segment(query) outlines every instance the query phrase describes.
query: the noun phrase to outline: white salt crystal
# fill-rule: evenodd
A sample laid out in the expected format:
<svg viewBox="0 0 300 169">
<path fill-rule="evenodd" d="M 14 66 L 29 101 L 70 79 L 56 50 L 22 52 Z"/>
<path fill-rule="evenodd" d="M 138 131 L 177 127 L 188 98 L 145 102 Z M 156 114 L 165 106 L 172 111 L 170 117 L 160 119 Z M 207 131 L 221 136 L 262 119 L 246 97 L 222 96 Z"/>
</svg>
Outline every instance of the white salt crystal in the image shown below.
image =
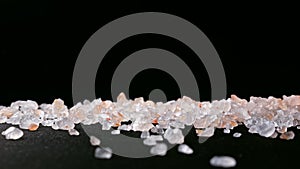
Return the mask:
<svg viewBox="0 0 300 169">
<path fill-rule="evenodd" d="M 0 125 L 2 123 L 6 123 L 7 119 L 7 117 L 5 116 L 1 116 L 0 114 Z"/>
<path fill-rule="evenodd" d="M 1 134 L 5 136 L 6 139 L 16 140 L 21 138 L 24 134 L 23 131 L 15 127 L 9 127 L 9 128 L 2 132 Z"/>
<path fill-rule="evenodd" d="M 233 157 L 225 156 L 214 156 L 212 159 L 211 157 L 210 164 L 215 167 L 220 167 L 227 168 L 236 166 L 236 161 Z"/>
<path fill-rule="evenodd" d="M 182 144 L 184 141 L 184 137 L 181 130 L 176 128 L 174 129 L 168 128 L 165 132 L 164 134 L 164 138 L 168 140 L 170 144 Z"/>
<path fill-rule="evenodd" d="M 129 131 L 133 128 L 131 127 L 133 126 L 124 124 L 118 127 L 119 130 Z"/>
<path fill-rule="evenodd" d="M 102 147 L 104 148 L 97 147 L 95 150 L 94 156 L 96 157 L 94 158 L 103 159 L 110 159 L 112 156 L 112 149 L 108 147 Z"/>
<path fill-rule="evenodd" d="M 189 146 L 185 144 L 182 144 L 178 146 L 178 152 L 186 154 L 192 154 L 193 152 L 193 151 Z"/>
<path fill-rule="evenodd" d="M 15 130 L 16 128 L 12 126 L 12 127 L 7 128 L 7 129 L 0 134 L 5 135 L 6 135 L 11 132 Z"/>
<path fill-rule="evenodd" d="M 146 138 L 150 137 L 150 133 L 147 131 L 142 131 L 140 138 Z"/>
<path fill-rule="evenodd" d="M 157 144 L 150 149 L 150 153 L 154 155 L 157 155 L 162 156 L 166 155 L 167 151 L 167 145 L 164 143 L 160 143 L 158 144 Z"/>
<path fill-rule="evenodd" d="M 225 128 L 223 131 L 223 133 L 229 134 L 230 133 L 230 129 Z"/>
<path fill-rule="evenodd" d="M 116 135 L 120 134 L 120 130 L 112 130 L 111 133 L 112 135 Z"/>
<path fill-rule="evenodd" d="M 232 136 L 237 138 L 241 136 L 242 134 L 237 132 L 233 134 L 234 135 Z"/>
<path fill-rule="evenodd" d="M 151 135 L 150 138 L 155 140 L 156 141 L 163 141 L 163 137 L 160 135 Z"/>
<path fill-rule="evenodd" d="M 78 136 L 80 133 L 75 129 L 71 129 L 69 130 L 68 131 L 69 135 L 73 135 Z"/>
<path fill-rule="evenodd" d="M 200 130 L 203 132 L 198 132 L 197 135 L 201 137 L 210 137 L 214 135 L 215 128 L 213 127 L 210 127 L 206 128 L 204 131 Z"/>
<path fill-rule="evenodd" d="M 58 123 L 56 123 L 59 129 L 64 130 L 69 130 L 75 127 L 74 122 L 73 124 L 73 120 L 72 122 L 71 120 L 67 118 L 63 118 L 62 120 L 58 121 L 56 122 Z"/>
<path fill-rule="evenodd" d="M 95 146 L 99 146 L 101 142 L 99 138 L 98 140 L 98 138 L 94 136 L 90 136 L 90 141 L 91 145 Z"/>
<path fill-rule="evenodd" d="M 143 144 L 150 146 L 155 145 L 156 145 L 156 140 L 152 137 L 148 137 L 150 138 L 147 138 L 143 140 Z"/>
</svg>

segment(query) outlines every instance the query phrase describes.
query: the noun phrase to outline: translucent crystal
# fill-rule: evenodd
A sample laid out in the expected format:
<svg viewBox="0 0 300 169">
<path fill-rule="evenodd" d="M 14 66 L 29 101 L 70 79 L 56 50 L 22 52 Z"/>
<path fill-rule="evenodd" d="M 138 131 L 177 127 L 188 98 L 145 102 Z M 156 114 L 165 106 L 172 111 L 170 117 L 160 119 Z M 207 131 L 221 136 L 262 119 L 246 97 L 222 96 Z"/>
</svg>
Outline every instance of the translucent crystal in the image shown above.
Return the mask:
<svg viewBox="0 0 300 169">
<path fill-rule="evenodd" d="M 237 137 L 235 138 L 241 137 L 242 134 L 237 132 L 233 134 L 233 137 Z"/>
<path fill-rule="evenodd" d="M 120 130 L 112 130 L 111 133 L 112 135 L 116 135 L 120 134 Z"/>
<path fill-rule="evenodd" d="M 80 134 L 77 130 L 72 128 L 73 129 L 68 130 L 69 135 L 73 135 L 78 136 Z"/>
<path fill-rule="evenodd" d="M 160 135 L 152 135 L 148 138 L 153 139 L 156 141 L 163 141 L 163 137 Z"/>
<path fill-rule="evenodd" d="M 192 154 L 193 153 L 193 149 L 191 149 L 188 145 L 184 144 L 182 144 L 178 146 L 178 152 L 186 154 Z"/>
<path fill-rule="evenodd" d="M 289 140 L 293 139 L 295 135 L 293 131 L 289 131 L 280 135 L 280 139 Z"/>
<path fill-rule="evenodd" d="M 122 125 L 118 127 L 119 130 L 130 131 L 132 129 L 131 125 Z"/>
<path fill-rule="evenodd" d="M 223 131 L 223 133 L 229 134 L 230 133 L 230 129 L 225 128 Z"/>
<path fill-rule="evenodd" d="M 170 144 L 182 144 L 184 141 L 184 137 L 181 130 L 177 128 L 173 129 L 172 128 L 168 128 L 165 132 L 164 134 L 164 138 L 168 140 Z"/>
<path fill-rule="evenodd" d="M 98 147 L 95 149 L 94 157 L 95 155 L 95 158 L 102 159 L 110 159 L 112 156 L 112 152 L 111 148 L 107 147 L 102 147 L 104 148 Z"/>
<path fill-rule="evenodd" d="M 101 142 L 99 138 L 98 140 L 98 138 L 94 136 L 90 136 L 90 141 L 91 145 L 95 146 L 99 146 Z"/>
<path fill-rule="evenodd" d="M 157 141 L 155 138 L 151 137 L 150 137 L 148 138 L 147 138 L 143 140 L 143 144 L 150 146 L 155 145 L 157 144 L 156 140 Z"/>
<path fill-rule="evenodd" d="M 167 151 L 167 145 L 164 143 L 159 143 L 157 144 L 150 149 L 150 153 L 154 155 L 157 155 L 162 156 L 166 155 Z"/>
<path fill-rule="evenodd" d="M 215 167 L 220 167 L 227 168 L 236 166 L 236 161 L 233 157 L 225 156 L 214 156 L 212 159 L 211 157 L 210 164 Z"/>
<path fill-rule="evenodd" d="M 150 133 L 147 131 L 143 131 L 141 134 L 140 138 L 146 138 L 150 137 Z"/>
<path fill-rule="evenodd" d="M 2 132 L 1 134 L 5 136 L 6 139 L 16 140 L 21 138 L 24 134 L 23 131 L 15 127 L 9 127 L 9 128 Z"/>
<path fill-rule="evenodd" d="M 210 127 L 208 128 L 204 129 L 206 130 L 196 130 L 197 135 L 201 137 L 209 137 L 213 136 L 215 129 L 214 127 Z"/>
<path fill-rule="evenodd" d="M 63 118 L 62 120 L 58 121 L 56 122 L 58 123 L 56 123 L 59 129 L 64 130 L 69 130 L 75 127 L 74 122 L 73 124 L 73 120 L 72 122 L 71 120 L 67 118 Z"/>
</svg>

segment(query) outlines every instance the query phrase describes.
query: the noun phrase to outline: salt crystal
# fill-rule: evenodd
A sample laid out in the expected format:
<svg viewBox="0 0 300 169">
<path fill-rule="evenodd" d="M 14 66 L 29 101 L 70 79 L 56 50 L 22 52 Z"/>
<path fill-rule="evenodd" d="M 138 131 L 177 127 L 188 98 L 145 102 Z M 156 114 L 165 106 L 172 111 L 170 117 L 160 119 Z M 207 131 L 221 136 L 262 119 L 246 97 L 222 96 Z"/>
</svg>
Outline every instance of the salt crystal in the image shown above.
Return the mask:
<svg viewBox="0 0 300 169">
<path fill-rule="evenodd" d="M 148 137 L 150 138 L 147 138 L 143 140 L 143 144 L 150 146 L 155 145 L 157 144 L 156 140 L 152 137 Z"/>
<path fill-rule="evenodd" d="M 290 132 L 283 133 L 280 135 L 280 139 L 289 140 L 293 139 L 295 135 L 293 131 L 288 131 Z"/>
<path fill-rule="evenodd" d="M 98 140 L 98 138 L 94 136 L 90 136 L 90 141 L 91 145 L 95 146 L 99 146 L 101 142 L 99 138 Z"/>
<path fill-rule="evenodd" d="M 166 155 L 167 151 L 167 145 L 164 143 L 159 143 L 157 144 L 150 149 L 150 153 L 154 155 L 157 155 L 162 156 Z"/>
<path fill-rule="evenodd" d="M 214 135 L 215 128 L 213 127 L 209 127 L 209 128 L 204 129 L 206 130 L 196 130 L 197 135 L 201 137 L 210 137 Z"/>
<path fill-rule="evenodd" d="M 80 134 L 77 130 L 72 128 L 73 129 L 68 130 L 69 135 L 73 135 L 78 136 Z"/>
<path fill-rule="evenodd" d="M 154 139 L 156 141 L 163 141 L 163 137 L 160 135 L 152 135 L 148 138 Z"/>
<path fill-rule="evenodd" d="M 177 128 L 173 129 L 169 128 L 165 131 L 164 136 L 164 138 L 168 140 L 170 144 L 182 144 L 184 141 L 184 137 L 181 130 Z"/>
<path fill-rule="evenodd" d="M 297 126 L 297 129 L 300 129 L 300 126 Z"/>
<path fill-rule="evenodd" d="M 7 119 L 7 117 L 5 116 L 1 116 L 0 114 L 0 125 L 2 123 L 6 123 Z"/>
<path fill-rule="evenodd" d="M 193 153 L 193 149 L 191 149 L 188 145 L 184 144 L 182 144 L 178 146 L 178 152 L 186 154 L 192 154 Z"/>
<path fill-rule="evenodd" d="M 59 129 L 64 130 L 69 130 L 75 127 L 74 122 L 73 124 L 73 120 L 72 122 L 71 120 L 67 118 L 63 118 L 62 120 L 58 121 L 56 122 L 58 123 L 56 123 Z"/>
<path fill-rule="evenodd" d="M 230 133 L 230 129 L 225 128 L 223 131 L 223 133 L 229 134 Z"/>
<path fill-rule="evenodd" d="M 12 126 L 12 127 L 7 128 L 7 129 L 0 134 L 5 135 L 6 135 L 11 132 L 15 130 L 16 128 Z"/>
<path fill-rule="evenodd" d="M 237 138 L 241 136 L 242 134 L 237 132 L 233 134 L 234 135 L 232 136 Z"/>
<path fill-rule="evenodd" d="M 150 133 L 147 131 L 142 131 L 140 138 L 146 138 L 150 137 Z"/>
<path fill-rule="evenodd" d="M 9 128 L 2 132 L 1 134 L 5 136 L 6 139 L 16 140 L 21 138 L 24 134 L 23 131 L 15 127 L 9 127 Z"/>
<path fill-rule="evenodd" d="M 98 147 L 95 149 L 94 157 L 95 155 L 95 158 L 102 159 L 110 159 L 112 156 L 112 152 L 111 148 L 107 147 L 102 147 L 104 148 Z"/>
<path fill-rule="evenodd" d="M 217 167 L 221 167 L 225 168 L 234 167 L 236 166 L 236 161 L 233 157 L 225 156 L 213 156 L 215 157 L 211 158 L 210 163 L 212 166 Z"/>
<path fill-rule="evenodd" d="M 111 133 L 112 135 L 116 135 L 120 134 L 120 130 L 112 130 Z"/>
<path fill-rule="evenodd" d="M 279 133 L 275 132 L 269 137 L 272 138 L 277 138 L 278 134 Z"/>
<path fill-rule="evenodd" d="M 131 125 L 124 125 L 126 124 L 119 126 L 118 128 L 119 130 L 130 131 L 132 129 Z"/>
</svg>

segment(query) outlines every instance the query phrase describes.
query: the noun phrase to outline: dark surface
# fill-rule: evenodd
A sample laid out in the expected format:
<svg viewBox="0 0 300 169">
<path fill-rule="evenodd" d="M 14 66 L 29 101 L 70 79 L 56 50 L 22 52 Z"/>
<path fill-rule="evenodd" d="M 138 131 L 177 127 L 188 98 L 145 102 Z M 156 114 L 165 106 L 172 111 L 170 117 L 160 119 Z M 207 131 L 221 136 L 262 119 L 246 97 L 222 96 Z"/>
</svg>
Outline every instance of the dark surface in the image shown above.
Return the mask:
<svg viewBox="0 0 300 169">
<path fill-rule="evenodd" d="M 226 72 L 228 96 L 233 93 L 248 99 L 251 95 L 267 97 L 271 95 L 278 97 L 300 93 L 299 82 L 299 52 L 298 48 L 299 28 L 297 24 L 299 13 L 292 5 L 285 5 L 279 4 L 275 6 L 259 4 L 228 8 L 221 5 L 222 11 L 215 6 L 210 6 L 195 4 L 174 4 L 136 3 L 124 5 L 89 4 L 76 3 L 56 4 L 45 1 L 27 3 L 7 1 L 1 1 L 0 6 L 0 104 L 7 106 L 13 101 L 30 99 L 35 100 L 39 103 L 51 103 L 54 98 L 62 98 L 69 107 L 72 105 L 72 74 L 76 59 L 86 40 L 103 25 L 115 19 L 128 14 L 146 11 L 156 11 L 174 14 L 188 20 L 200 28 L 209 38 L 218 52 Z M 263 138 L 253 134 L 247 134 L 247 130 L 241 126 L 234 130 L 244 134 L 239 138 L 233 138 L 232 135 L 223 134 L 221 130 L 217 130 L 214 136 L 204 143 L 199 144 L 193 131 L 184 139 L 196 152 L 190 156 L 177 153 L 176 148 L 170 150 L 166 157 L 154 157 L 143 159 L 131 159 L 114 155 L 111 160 L 96 160 L 93 156 L 94 148 L 90 146 L 88 137 L 84 133 L 80 126 L 76 126 L 82 134 L 78 137 L 72 137 L 63 131 L 56 131 L 43 127 L 34 132 L 26 132 L 22 140 L 14 141 L 8 141 L 0 137 L 0 169 L 13 168 L 123 168 L 209 168 L 209 159 L 215 155 L 231 155 L 237 159 L 237 168 L 250 168 L 265 167 L 282 168 L 288 166 L 297 166 L 300 148 L 299 131 L 295 130 L 296 135 L 294 140 L 288 141 Z M 193 54 L 188 51 L 178 47 L 176 43 L 163 43 L 170 40 L 163 37 L 139 37 L 116 46 L 115 52 L 110 51 L 110 61 L 98 70 L 96 85 L 97 96 L 106 99 L 110 99 L 109 92 L 110 88 L 109 84 L 101 84 L 101 79 L 105 81 L 110 78 L 103 75 L 103 70 L 115 68 L 109 64 L 126 53 L 130 53 L 135 48 L 150 47 L 154 44 L 172 50 L 183 58 Z M 191 61 L 190 67 L 202 67 L 203 72 L 193 72 L 201 83 L 201 99 L 210 100 L 210 88 L 205 69 L 200 61 Z M 136 78 L 135 86 L 131 92 L 131 97 L 148 95 L 142 86 L 143 82 L 142 78 Z M 149 79 L 160 81 L 164 79 L 155 79 L 154 72 L 152 76 L 148 73 Z M 9 125 L 0 124 L 0 131 L 6 129 Z M 144 84 L 149 89 L 154 86 L 150 83 Z M 178 93 L 172 94 L 168 98 L 174 97 Z M 161 85 L 169 85 L 167 81 Z"/>
</svg>

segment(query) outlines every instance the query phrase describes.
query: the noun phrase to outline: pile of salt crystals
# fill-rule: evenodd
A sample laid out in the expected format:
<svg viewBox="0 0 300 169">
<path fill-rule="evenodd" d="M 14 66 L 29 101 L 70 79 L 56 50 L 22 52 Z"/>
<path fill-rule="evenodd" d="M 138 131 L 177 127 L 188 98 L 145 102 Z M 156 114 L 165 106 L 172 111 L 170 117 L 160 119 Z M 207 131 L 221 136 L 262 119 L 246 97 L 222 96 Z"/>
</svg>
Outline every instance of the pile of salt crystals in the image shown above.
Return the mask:
<svg viewBox="0 0 300 169">
<path fill-rule="evenodd" d="M 166 139 L 171 144 L 184 144 L 184 137 L 181 130 L 187 126 L 193 125 L 199 137 L 212 137 L 216 128 L 223 128 L 225 133 L 229 133 L 232 129 L 240 124 L 244 124 L 248 128 L 250 133 L 258 133 L 260 136 L 274 138 L 279 134 L 281 139 L 289 140 L 294 138 L 294 133 L 287 128 L 299 125 L 300 119 L 300 96 L 293 95 L 289 97 L 285 96 L 281 99 L 271 97 L 267 98 L 255 97 L 251 97 L 249 101 L 241 99 L 234 95 L 227 99 L 217 100 L 210 102 L 203 102 L 195 101 L 185 96 L 175 101 L 171 101 L 164 103 L 161 102 L 145 101 L 141 98 L 137 98 L 133 100 L 128 100 L 122 92 L 117 98 L 117 102 L 113 102 L 108 100 L 104 101 L 97 99 L 91 102 L 86 100 L 82 103 L 78 103 L 69 109 L 64 104 L 63 100 L 57 99 L 51 104 L 43 104 L 39 105 L 34 101 L 18 101 L 14 102 L 8 107 L 0 106 L 0 123 L 5 123 L 19 126 L 19 128 L 34 131 L 38 129 L 40 125 L 50 127 L 56 130 L 67 130 L 70 135 L 79 135 L 78 131 L 74 129 L 76 124 L 81 124 L 88 125 L 100 123 L 103 130 L 108 130 L 112 127 L 117 127 L 118 131 L 111 132 L 114 134 L 119 134 L 120 130 L 133 131 L 142 131 L 141 138 L 145 139 L 144 144 L 154 146 L 151 150 L 152 154 L 163 155 L 166 148 L 165 144 L 156 142 Z M 24 135 L 20 129 L 12 128 L 1 133 L 8 139 L 18 139 Z M 181 146 L 180 151 L 188 154 L 191 152 L 187 147 Z M 111 152 L 111 149 L 103 150 L 98 149 L 97 152 Z M 129 120 L 133 123 L 121 126 L 121 122 L 128 122 Z M 150 135 L 149 131 L 159 134 L 159 136 L 154 136 Z M 239 134 L 234 135 L 239 137 Z"/>
</svg>

